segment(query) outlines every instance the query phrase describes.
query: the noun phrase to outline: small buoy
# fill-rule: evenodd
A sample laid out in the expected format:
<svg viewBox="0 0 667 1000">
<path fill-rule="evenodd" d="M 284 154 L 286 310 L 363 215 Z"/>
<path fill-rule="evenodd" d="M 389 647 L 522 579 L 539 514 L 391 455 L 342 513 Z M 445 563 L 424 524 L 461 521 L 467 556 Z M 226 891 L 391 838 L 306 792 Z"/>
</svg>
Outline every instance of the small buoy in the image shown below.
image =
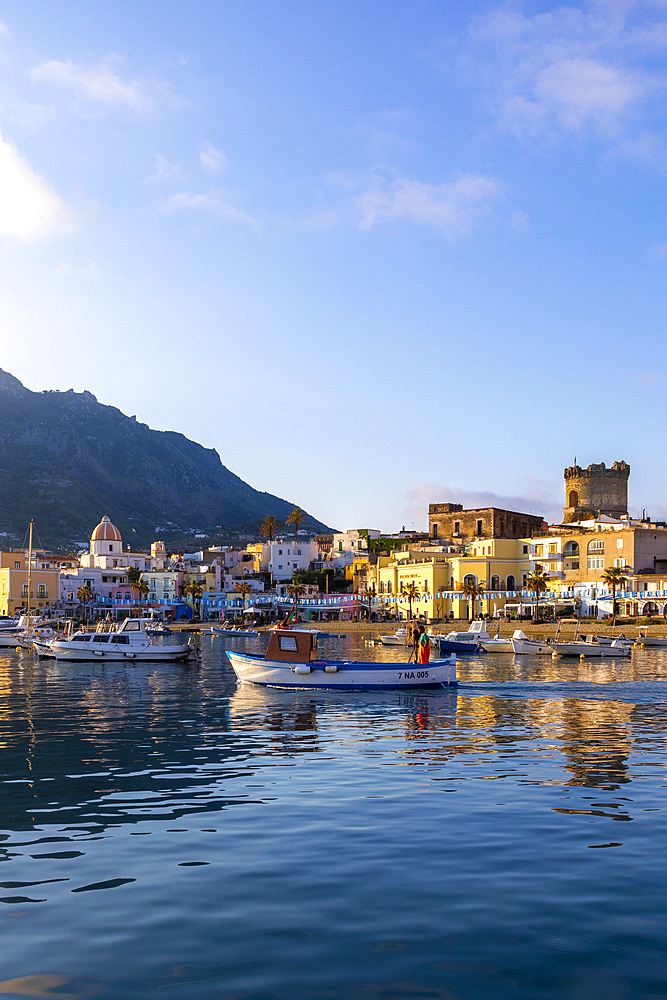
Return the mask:
<svg viewBox="0 0 667 1000">
<path fill-rule="evenodd" d="M 585 659 L 585 655 L 583 654 L 584 653 L 580 654 L 580 660 L 584 660 Z"/>
</svg>

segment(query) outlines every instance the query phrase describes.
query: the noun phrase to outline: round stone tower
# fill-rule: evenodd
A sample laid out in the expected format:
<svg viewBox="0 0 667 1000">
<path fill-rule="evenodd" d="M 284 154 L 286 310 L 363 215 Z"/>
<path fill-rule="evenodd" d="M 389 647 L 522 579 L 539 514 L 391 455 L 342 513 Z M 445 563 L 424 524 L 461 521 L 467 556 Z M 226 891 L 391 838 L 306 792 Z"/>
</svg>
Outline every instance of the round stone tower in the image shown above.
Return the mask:
<svg viewBox="0 0 667 1000">
<path fill-rule="evenodd" d="M 623 460 L 614 462 L 608 470 L 604 463 L 590 465 L 584 470 L 576 464 L 564 470 L 566 501 L 564 509 L 564 522 L 568 523 L 604 514 L 617 518 L 627 514 L 627 488 L 630 466 Z"/>
</svg>

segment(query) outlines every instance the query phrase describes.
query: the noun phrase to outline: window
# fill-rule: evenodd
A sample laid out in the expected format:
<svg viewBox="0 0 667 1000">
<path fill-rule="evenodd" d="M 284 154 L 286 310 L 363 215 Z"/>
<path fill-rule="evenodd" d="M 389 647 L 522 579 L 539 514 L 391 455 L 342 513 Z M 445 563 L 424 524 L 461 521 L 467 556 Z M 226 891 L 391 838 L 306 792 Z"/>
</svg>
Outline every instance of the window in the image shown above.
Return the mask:
<svg viewBox="0 0 667 1000">
<path fill-rule="evenodd" d="M 438 524 L 434 522 L 433 526 L 433 530 L 432 537 L 435 539 L 439 538 L 438 537 Z"/>
<path fill-rule="evenodd" d="M 339 552 L 342 552 L 343 547 L 343 543 L 344 542 L 340 541 L 338 543 L 338 548 Z"/>
<path fill-rule="evenodd" d="M 22 586 L 22 596 L 27 598 L 28 594 L 28 586 L 25 582 Z"/>
<path fill-rule="evenodd" d="M 555 543 L 551 543 L 553 544 L 549 544 L 549 553 L 554 553 L 557 551 L 557 547 Z"/>
<path fill-rule="evenodd" d="M 568 506 L 572 508 L 578 507 L 578 493 L 573 489 L 568 495 Z"/>
<path fill-rule="evenodd" d="M 453 534 L 457 537 L 460 533 L 460 524 L 459 520 L 454 522 L 454 527 Z"/>
<path fill-rule="evenodd" d="M 604 541 L 601 539 L 594 539 L 588 543 L 587 550 L 588 554 L 595 553 L 604 553 Z"/>
<path fill-rule="evenodd" d="M 281 549 L 278 550 L 278 555 L 283 555 L 283 550 Z"/>
<path fill-rule="evenodd" d="M 574 541 L 569 541 L 565 543 L 563 551 L 566 557 L 572 557 L 579 556 L 579 544 Z"/>
<path fill-rule="evenodd" d="M 424 593 L 428 593 L 428 581 L 426 578 L 424 581 L 423 589 Z"/>
<path fill-rule="evenodd" d="M 507 590 L 512 591 L 516 590 L 516 584 L 514 575 L 508 575 L 506 583 Z"/>
<path fill-rule="evenodd" d="M 476 533 L 478 536 L 483 534 L 483 520 L 479 519 L 476 524 Z"/>
<path fill-rule="evenodd" d="M 622 557 L 614 559 L 614 566 L 618 568 L 625 568 L 627 565 L 627 559 Z"/>
<path fill-rule="evenodd" d="M 623 547 L 623 540 L 622 538 L 618 538 L 617 541 L 617 547 L 618 549 L 622 549 Z"/>
<path fill-rule="evenodd" d="M 42 597 L 42 598 L 46 597 L 46 588 L 44 583 L 40 583 L 39 585 L 38 583 L 38 597 Z"/>
<path fill-rule="evenodd" d="M 522 548 L 523 555 L 524 554 L 528 554 L 528 550 L 529 548 L 527 544 L 524 544 Z"/>
<path fill-rule="evenodd" d="M 297 651 L 297 644 L 295 636 L 279 636 L 279 646 L 282 651 Z"/>
<path fill-rule="evenodd" d="M 495 575 L 491 577 L 491 591 L 498 591 L 500 588 L 500 582 L 498 576 Z"/>
<path fill-rule="evenodd" d="M 110 543 L 109 548 L 109 550 L 107 551 L 111 552 L 113 551 L 113 547 Z"/>
<path fill-rule="evenodd" d="M 593 556 L 588 556 L 587 561 L 587 569 L 604 569 L 604 555 L 595 555 Z"/>
<path fill-rule="evenodd" d="M 21 568 L 21 563 L 18 561 L 16 561 L 14 565 L 16 570 Z"/>
</svg>

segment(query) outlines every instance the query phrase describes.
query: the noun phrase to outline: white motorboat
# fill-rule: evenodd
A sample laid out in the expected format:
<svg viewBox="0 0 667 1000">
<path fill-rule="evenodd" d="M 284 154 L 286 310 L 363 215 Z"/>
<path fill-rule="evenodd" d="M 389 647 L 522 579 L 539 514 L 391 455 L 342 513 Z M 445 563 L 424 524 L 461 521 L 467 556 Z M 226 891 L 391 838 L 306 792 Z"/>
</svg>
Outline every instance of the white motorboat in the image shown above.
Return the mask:
<svg viewBox="0 0 667 1000">
<path fill-rule="evenodd" d="M 406 628 L 400 628 L 393 634 L 378 636 L 379 641 L 382 645 L 393 646 L 401 646 L 406 644 Z"/>
<path fill-rule="evenodd" d="M 649 636 L 647 626 L 638 626 L 637 631 L 638 635 L 637 642 L 644 645 L 646 647 L 667 647 L 667 637 Z"/>
<path fill-rule="evenodd" d="M 257 630 L 250 629 L 242 627 L 227 627 L 211 626 L 211 634 L 235 637 L 243 637 L 256 636 L 259 634 Z"/>
<path fill-rule="evenodd" d="M 51 655 L 58 660 L 80 661 L 85 660 L 134 660 L 171 661 L 185 659 L 195 651 L 190 644 L 159 644 L 152 641 L 146 630 L 147 619 L 137 618 L 126 618 L 117 631 L 96 632 L 92 633 L 80 630 L 68 638 L 56 638 L 48 646 Z"/>
<path fill-rule="evenodd" d="M 620 639 L 614 639 L 608 644 L 599 642 L 594 636 L 581 640 L 560 642 L 555 640 L 551 645 L 552 655 L 587 657 L 629 657 L 633 649 Z"/>
<path fill-rule="evenodd" d="M 512 649 L 515 655 L 551 655 L 553 652 L 553 646 L 551 643 L 533 639 L 529 639 L 521 629 L 515 629 L 511 640 Z"/>
<path fill-rule="evenodd" d="M 287 688 L 380 689 L 404 689 L 447 686 L 457 684 L 455 655 L 421 664 L 412 662 L 378 662 L 318 660 L 316 654 L 318 633 L 314 631 L 281 629 L 272 632 L 266 655 L 255 655 L 227 650 L 226 654 L 238 679 L 263 686 Z"/>
<path fill-rule="evenodd" d="M 510 637 L 502 638 L 498 630 L 495 636 L 487 640 L 482 639 L 481 643 L 485 650 L 490 653 L 513 653 L 512 641 Z"/>
<path fill-rule="evenodd" d="M 491 641 L 491 637 L 486 630 L 484 621 L 473 621 L 466 632 L 458 632 L 452 631 L 444 635 L 434 635 L 430 637 L 432 642 L 438 645 L 441 653 L 486 653 L 484 643 Z"/>
</svg>

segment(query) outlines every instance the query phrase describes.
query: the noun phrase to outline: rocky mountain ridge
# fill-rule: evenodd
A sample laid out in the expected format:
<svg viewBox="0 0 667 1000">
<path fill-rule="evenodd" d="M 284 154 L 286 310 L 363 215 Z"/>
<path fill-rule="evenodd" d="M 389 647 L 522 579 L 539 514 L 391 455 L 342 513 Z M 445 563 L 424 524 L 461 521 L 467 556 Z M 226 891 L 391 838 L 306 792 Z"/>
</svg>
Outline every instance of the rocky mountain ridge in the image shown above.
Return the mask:
<svg viewBox="0 0 667 1000">
<path fill-rule="evenodd" d="M 257 491 L 225 467 L 215 449 L 207 449 L 177 432 L 153 430 L 112 406 L 101 404 L 91 392 L 30 391 L 11 374 L 0 370 L 0 533 L 22 540 L 30 518 L 34 518 L 42 544 L 64 547 L 86 539 L 103 514 L 108 514 L 121 531 L 125 543 L 144 547 L 158 537 L 168 540 L 202 534 L 211 539 L 244 529 L 255 530 L 263 518 L 271 513 L 284 523 L 291 509 L 299 503 Z M 304 527 L 323 531 L 327 527 L 310 516 Z"/>
</svg>

